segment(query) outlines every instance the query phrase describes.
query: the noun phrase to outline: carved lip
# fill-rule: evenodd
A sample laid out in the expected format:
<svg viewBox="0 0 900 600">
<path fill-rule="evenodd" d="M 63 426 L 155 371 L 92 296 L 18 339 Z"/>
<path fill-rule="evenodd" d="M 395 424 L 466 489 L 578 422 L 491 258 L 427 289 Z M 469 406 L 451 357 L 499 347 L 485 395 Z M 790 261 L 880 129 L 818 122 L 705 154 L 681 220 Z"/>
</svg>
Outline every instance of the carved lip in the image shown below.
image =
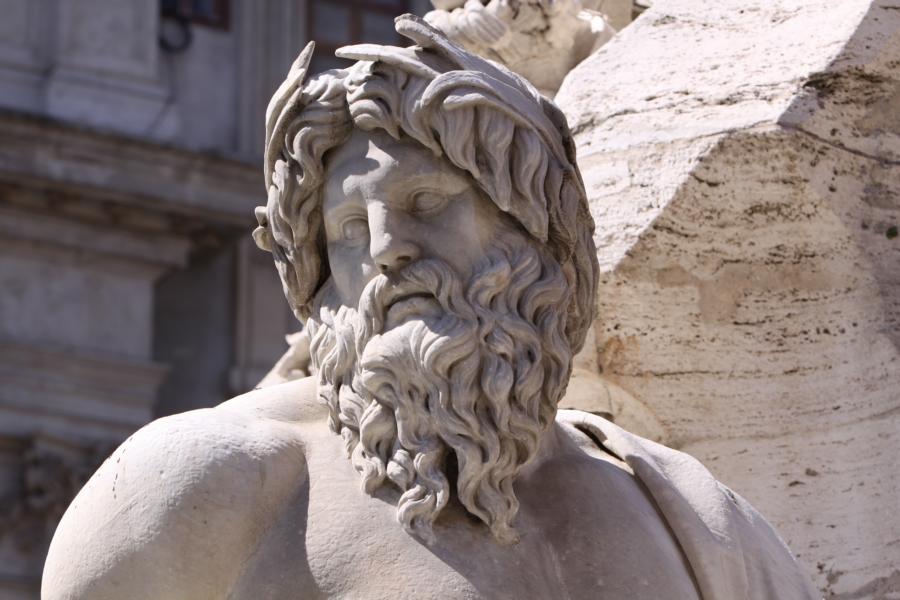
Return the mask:
<svg viewBox="0 0 900 600">
<path fill-rule="evenodd" d="M 385 306 L 385 329 L 389 329 L 398 325 L 412 317 L 421 317 L 435 313 L 440 309 L 436 298 L 432 294 L 425 292 L 409 292 L 399 294 L 391 299 Z"/>
<path fill-rule="evenodd" d="M 422 298 L 430 300 L 435 300 L 434 296 L 430 293 L 419 291 L 409 291 L 411 292 L 400 293 L 390 298 L 384 307 L 388 310 L 396 304 L 415 298 Z"/>
</svg>

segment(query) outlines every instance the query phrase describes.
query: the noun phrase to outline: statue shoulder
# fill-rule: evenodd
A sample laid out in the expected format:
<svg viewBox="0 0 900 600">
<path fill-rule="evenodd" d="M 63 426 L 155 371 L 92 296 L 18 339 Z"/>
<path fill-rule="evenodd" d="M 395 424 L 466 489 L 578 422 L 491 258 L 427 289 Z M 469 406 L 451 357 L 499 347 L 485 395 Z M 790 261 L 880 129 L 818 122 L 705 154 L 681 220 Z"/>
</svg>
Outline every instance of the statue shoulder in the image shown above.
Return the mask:
<svg viewBox="0 0 900 600">
<path fill-rule="evenodd" d="M 710 471 L 690 455 L 635 435 L 600 417 L 580 411 L 560 410 L 556 420 L 566 428 L 586 434 L 596 448 L 611 454 L 624 462 L 652 500 L 682 550 L 703 598 L 744 598 L 749 600 L 771 598 L 771 590 L 778 590 L 778 598 L 810 600 L 819 596 L 811 586 L 806 574 L 773 527 L 745 500 L 718 481 Z"/>
<path fill-rule="evenodd" d="M 256 389 L 222 403 L 216 408 L 242 414 L 249 418 L 262 419 L 294 424 L 323 422 L 327 415 L 327 408 L 318 401 L 316 381 L 313 376 Z"/>
<path fill-rule="evenodd" d="M 314 384 L 303 380 L 255 391 L 211 409 L 196 410 L 156 420 L 130 437 L 104 462 L 67 509 L 52 542 L 44 571 L 42 598 L 103 598 L 226 597 L 246 562 L 285 507 L 307 481 L 303 430 L 315 425 Z"/>
</svg>

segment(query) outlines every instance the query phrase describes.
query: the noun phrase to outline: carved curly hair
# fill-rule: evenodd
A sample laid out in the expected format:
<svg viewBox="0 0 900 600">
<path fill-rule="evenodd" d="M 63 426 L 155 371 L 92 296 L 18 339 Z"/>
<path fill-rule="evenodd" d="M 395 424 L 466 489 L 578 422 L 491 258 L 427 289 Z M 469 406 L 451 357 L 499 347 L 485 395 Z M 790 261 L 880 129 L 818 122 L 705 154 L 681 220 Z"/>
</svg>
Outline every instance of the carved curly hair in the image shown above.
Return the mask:
<svg viewBox="0 0 900 600">
<path fill-rule="evenodd" d="M 314 296 L 329 275 L 322 220 L 322 189 L 325 154 L 348 139 L 354 126 L 367 131 L 380 128 L 396 139 L 406 135 L 471 175 L 474 181 L 501 210 L 512 216 L 532 237 L 546 245 L 561 267 L 574 291 L 567 312 L 566 335 L 574 353 L 580 350 L 594 316 L 598 266 L 592 233 L 594 228 L 568 127 L 561 111 L 523 79 L 499 65 L 466 52 L 418 17 L 407 15 L 396 18 L 396 30 L 417 45 L 404 48 L 365 44 L 338 49 L 337 56 L 359 61 L 349 69 L 327 71 L 304 82 L 314 44 L 306 46 L 270 102 L 266 117 L 265 179 L 268 192 L 268 206 L 255 209 L 259 225 L 253 235 L 259 247 L 272 252 L 287 297 L 296 316 L 302 321 L 309 317 Z"/>
</svg>

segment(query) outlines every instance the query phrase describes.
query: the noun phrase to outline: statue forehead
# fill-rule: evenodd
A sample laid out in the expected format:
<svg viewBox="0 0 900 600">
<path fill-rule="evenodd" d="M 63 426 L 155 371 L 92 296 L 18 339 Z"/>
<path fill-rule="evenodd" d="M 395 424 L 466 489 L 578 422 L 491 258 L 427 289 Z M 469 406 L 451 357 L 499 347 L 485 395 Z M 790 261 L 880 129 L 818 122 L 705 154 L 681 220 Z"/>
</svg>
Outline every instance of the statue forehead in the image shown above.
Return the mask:
<svg viewBox="0 0 900 600">
<path fill-rule="evenodd" d="M 328 153 L 324 160 L 325 174 L 324 191 L 326 212 L 330 204 L 351 194 L 401 191 L 427 184 L 439 186 L 441 191 L 453 194 L 474 183 L 471 177 L 444 157 L 436 154 L 408 136 L 402 135 L 397 140 L 382 130 L 365 131 L 355 127 L 348 140 Z"/>
</svg>

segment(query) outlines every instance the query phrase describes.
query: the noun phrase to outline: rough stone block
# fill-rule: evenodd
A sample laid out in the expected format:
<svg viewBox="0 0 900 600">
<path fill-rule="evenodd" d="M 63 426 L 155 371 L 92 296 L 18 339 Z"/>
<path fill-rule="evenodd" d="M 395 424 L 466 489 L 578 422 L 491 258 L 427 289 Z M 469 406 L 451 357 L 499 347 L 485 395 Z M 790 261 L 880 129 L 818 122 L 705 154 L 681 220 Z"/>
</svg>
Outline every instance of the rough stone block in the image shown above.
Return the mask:
<svg viewBox="0 0 900 600">
<path fill-rule="evenodd" d="M 674 0 L 656 4 L 620 35 L 569 74 L 557 97 L 572 125 L 595 220 L 602 271 L 595 347 L 604 376 L 655 411 L 675 444 L 708 462 L 719 476 L 771 516 L 826 593 L 853 594 L 888 588 L 900 556 L 900 518 L 883 508 L 897 495 L 899 442 L 893 433 L 900 423 L 900 202 L 900 7 L 886 1 L 854 0 L 832 3 L 805 0 L 705 2 Z"/>
</svg>

